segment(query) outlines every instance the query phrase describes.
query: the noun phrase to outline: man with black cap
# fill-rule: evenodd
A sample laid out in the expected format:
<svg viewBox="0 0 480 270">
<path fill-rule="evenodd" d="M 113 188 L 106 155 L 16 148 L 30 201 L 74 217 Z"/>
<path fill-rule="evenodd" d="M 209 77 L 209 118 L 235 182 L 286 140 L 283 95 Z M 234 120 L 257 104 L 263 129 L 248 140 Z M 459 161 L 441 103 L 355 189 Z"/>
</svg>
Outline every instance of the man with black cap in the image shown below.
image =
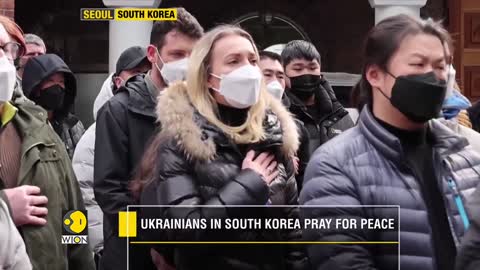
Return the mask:
<svg viewBox="0 0 480 270">
<path fill-rule="evenodd" d="M 104 249 L 100 264 L 100 269 L 109 270 L 118 270 L 127 269 L 127 239 L 119 237 L 118 227 L 119 211 L 127 211 L 127 206 L 137 204 L 129 189 L 129 182 L 149 143 L 154 132 L 159 129 L 156 112 L 158 94 L 171 83 L 185 78 L 186 64 L 195 43 L 203 34 L 203 29 L 195 18 L 183 8 L 177 8 L 177 21 L 156 21 L 152 27 L 150 43 L 147 48 L 147 56 L 152 68 L 146 75 L 133 77 L 124 87 L 120 87 L 114 96 L 103 105 L 98 114 L 96 132 L 94 174 L 94 187 L 95 197 L 104 214 Z M 150 258 L 150 248 L 140 245 L 129 245 L 129 269 L 156 269 Z"/>
<path fill-rule="evenodd" d="M 95 253 L 96 263 L 101 256 L 103 249 L 103 213 L 95 199 L 93 189 L 95 138 L 96 123 L 93 123 L 87 130 L 77 145 L 72 161 L 75 174 L 79 182 L 86 209 L 88 210 L 89 230 L 89 244 Z M 144 73 L 149 70 L 149 63 L 146 54 L 146 48 L 138 46 L 134 46 L 125 50 L 120 56 L 116 65 L 116 72 L 109 77 L 104 85 L 108 85 L 108 87 L 103 87 L 96 99 L 94 107 L 94 118 L 96 118 L 96 114 L 106 101 L 112 97 L 117 88 L 124 86 L 129 79 L 139 74 Z"/>
<path fill-rule="evenodd" d="M 93 108 L 93 115 L 96 120 L 96 114 L 106 101 L 113 97 L 115 91 L 126 83 L 131 78 L 138 74 L 145 73 L 150 69 L 150 63 L 147 58 L 146 48 L 139 46 L 134 46 L 125 50 L 120 56 L 116 64 L 116 71 L 110 75 L 105 81 L 100 91 L 95 100 Z"/>
</svg>

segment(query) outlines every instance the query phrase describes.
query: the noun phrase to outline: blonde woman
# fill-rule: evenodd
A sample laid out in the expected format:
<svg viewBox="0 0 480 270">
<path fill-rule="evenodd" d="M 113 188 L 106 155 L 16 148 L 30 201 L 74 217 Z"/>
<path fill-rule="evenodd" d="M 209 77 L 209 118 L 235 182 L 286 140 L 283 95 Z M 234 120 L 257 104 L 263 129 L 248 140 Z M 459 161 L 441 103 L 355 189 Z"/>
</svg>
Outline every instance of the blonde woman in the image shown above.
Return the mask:
<svg viewBox="0 0 480 270">
<path fill-rule="evenodd" d="M 197 43 L 190 57 L 186 83 L 176 83 L 159 96 L 157 114 L 163 128 L 146 154 L 137 178 L 152 180 L 142 189 L 141 204 L 208 206 L 217 206 L 216 218 L 234 218 L 244 214 L 221 206 L 230 205 L 264 205 L 268 204 L 297 205 L 297 192 L 292 159 L 299 145 L 295 122 L 279 101 L 273 98 L 265 91 L 261 73 L 257 65 L 259 56 L 251 36 L 242 29 L 232 26 L 221 26 L 211 30 Z M 306 262 L 302 252 L 285 247 L 245 246 L 198 246 L 193 247 L 177 246 L 168 250 L 157 249 L 177 270 L 190 269 L 303 269 Z M 228 236 L 233 239 L 247 241 L 267 241 L 299 239 L 300 231 L 277 232 L 239 230 Z M 178 239 L 205 240 L 211 239 L 205 230 L 167 231 L 162 235 L 170 240 Z M 155 214 L 165 218 L 207 218 L 207 209 L 199 207 L 184 215 L 167 211 Z M 295 217 L 299 214 L 296 207 L 281 212 L 282 217 Z M 249 211 L 248 215 L 257 215 Z"/>
</svg>

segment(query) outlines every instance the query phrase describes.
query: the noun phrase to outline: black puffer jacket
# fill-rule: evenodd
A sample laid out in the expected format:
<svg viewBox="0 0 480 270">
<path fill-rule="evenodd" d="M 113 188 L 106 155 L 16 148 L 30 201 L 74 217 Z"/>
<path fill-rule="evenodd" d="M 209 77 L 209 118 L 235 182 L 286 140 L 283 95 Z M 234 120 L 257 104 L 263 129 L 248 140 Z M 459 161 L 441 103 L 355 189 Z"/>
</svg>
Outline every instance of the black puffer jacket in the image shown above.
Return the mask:
<svg viewBox="0 0 480 270">
<path fill-rule="evenodd" d="M 469 204 L 470 222 L 471 220 L 469 229 L 465 235 L 463 240 L 462 245 L 457 258 L 456 270 L 476 270 L 480 269 L 480 184 L 474 193 L 471 197 Z"/>
<path fill-rule="evenodd" d="M 55 54 L 45 54 L 30 59 L 25 67 L 22 80 L 22 86 L 25 96 L 31 100 L 35 101 L 35 97 L 38 93 L 40 84 L 50 76 L 58 72 L 62 72 L 65 77 L 65 95 L 62 108 L 54 112 L 53 117 L 50 121 L 54 129 L 64 143 L 71 160 L 77 144 L 85 131 L 85 129 L 81 121 L 72 113 L 77 92 L 76 80 L 72 72 L 63 60 Z"/>
<path fill-rule="evenodd" d="M 193 108 L 186 93 L 186 85 L 181 82 L 169 88 L 159 99 L 158 111 L 163 133 L 164 143 L 159 149 L 156 176 L 153 182 L 144 189 L 140 204 L 159 205 L 203 205 L 212 206 L 235 205 L 266 205 L 268 201 L 275 205 L 297 205 L 297 191 L 291 159 L 298 147 L 298 135 L 294 121 L 278 100 L 272 100 L 264 122 L 266 137 L 264 141 L 250 145 L 246 148 L 275 153 L 279 164 L 280 174 L 268 187 L 259 174 L 251 170 L 240 170 L 244 156 L 239 150 L 237 146 L 225 133 L 210 123 Z M 177 270 L 208 269 L 304 269 L 307 261 L 300 248 L 289 245 L 280 248 L 269 246 L 252 246 L 247 247 L 219 246 L 198 246 L 193 249 L 183 246 L 175 247 L 173 263 Z M 300 239 L 301 231 L 289 231 L 284 234 L 247 231 L 238 231 L 232 238 L 245 241 L 288 240 Z M 206 232 L 197 230 L 180 233 L 167 230 L 162 237 L 171 240 L 181 239 L 202 240 L 210 239 Z M 281 210 L 280 217 L 298 217 L 298 207 Z M 226 208 L 214 218 L 231 218 L 238 217 L 237 212 Z M 188 213 L 188 217 L 206 218 L 205 209 L 199 207 L 192 212 Z M 158 212 L 161 218 L 172 218 L 171 211 Z M 158 239 L 158 235 L 150 235 L 151 239 Z M 175 215 L 175 219 L 187 217 Z M 248 212 L 249 216 L 257 214 Z M 160 253 L 166 254 L 160 249 Z"/>
<path fill-rule="evenodd" d="M 300 144 L 297 153 L 297 157 L 299 162 L 298 167 L 298 171 L 296 176 L 297 184 L 297 189 L 299 193 L 303 186 L 303 180 L 306 167 L 310 159 L 312 153 L 310 153 L 310 135 L 304 123 L 295 117 L 295 123 L 297 124 L 297 128 L 299 135 Z M 290 111 L 291 101 L 285 94 L 282 99 L 282 104 Z"/>
<path fill-rule="evenodd" d="M 350 206 L 373 205 L 398 205 L 400 209 L 400 264 L 402 270 L 433 270 L 437 269 L 428 210 L 420 189 L 420 184 L 406 160 L 399 139 L 385 129 L 375 119 L 367 105 L 362 111 L 357 126 L 325 144 L 315 153 L 306 169 L 304 187 L 300 196 L 301 205 L 346 205 Z M 429 127 L 433 140 L 433 165 L 439 187 L 444 198 L 447 215 L 454 241 L 458 245 L 464 233 L 464 220 L 468 215 L 462 215 L 463 205 L 472 194 L 475 188 L 480 182 L 480 156 L 469 146 L 466 139 L 458 136 L 437 120 L 432 120 Z M 398 269 L 398 253 L 395 249 L 371 245 L 348 245 L 332 244 L 330 245 L 312 245 L 309 249 L 309 256 L 314 267 L 319 270 L 342 269 L 386 270 Z M 376 234 L 363 232 L 339 233 L 334 231 L 318 230 L 304 235 L 309 241 L 392 241 L 391 232 L 384 232 Z M 329 211 L 325 208 L 308 218 L 348 217 L 355 218 L 384 218 L 389 216 L 389 209 L 340 208 L 336 211 Z"/>
<path fill-rule="evenodd" d="M 284 102 L 291 112 L 301 121 L 302 121 L 309 135 L 308 144 L 309 153 L 311 154 L 321 145 L 342 132 L 354 126 L 354 124 L 348 113 L 337 99 L 333 90 L 326 80 L 322 79 L 320 84 L 316 90 L 315 95 L 317 102 L 317 106 L 326 106 L 321 110 L 329 112 L 319 119 L 315 119 L 308 111 L 303 102 L 288 90 L 286 92 L 287 99 L 289 100 Z"/>
</svg>

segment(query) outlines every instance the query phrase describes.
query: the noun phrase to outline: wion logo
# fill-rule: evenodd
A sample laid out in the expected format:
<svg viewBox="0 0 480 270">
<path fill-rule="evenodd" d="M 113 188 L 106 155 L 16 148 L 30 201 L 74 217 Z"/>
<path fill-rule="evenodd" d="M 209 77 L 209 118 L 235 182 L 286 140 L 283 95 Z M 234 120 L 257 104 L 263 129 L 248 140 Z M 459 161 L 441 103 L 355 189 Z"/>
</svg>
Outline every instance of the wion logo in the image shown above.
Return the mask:
<svg viewBox="0 0 480 270">
<path fill-rule="evenodd" d="M 87 211 L 77 210 L 72 210 L 74 211 L 69 211 L 64 214 L 62 222 L 63 222 L 62 236 L 61 240 L 62 244 L 88 244 L 87 236 L 88 234 L 88 230 L 87 226 L 88 224 L 87 215 Z"/>
</svg>

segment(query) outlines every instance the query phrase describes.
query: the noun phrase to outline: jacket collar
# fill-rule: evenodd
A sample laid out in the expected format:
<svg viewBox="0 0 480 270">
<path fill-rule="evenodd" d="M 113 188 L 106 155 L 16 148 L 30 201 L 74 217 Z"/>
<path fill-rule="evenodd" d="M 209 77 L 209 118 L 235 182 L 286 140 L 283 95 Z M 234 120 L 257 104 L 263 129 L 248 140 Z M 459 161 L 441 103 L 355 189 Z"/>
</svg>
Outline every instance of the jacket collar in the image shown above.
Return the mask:
<svg viewBox="0 0 480 270">
<path fill-rule="evenodd" d="M 201 160 L 210 160 L 215 157 L 217 150 L 217 145 L 222 145 L 229 141 L 229 136 L 217 127 L 208 122 L 205 118 L 197 112 L 190 102 L 187 91 L 187 87 L 185 83 L 179 81 L 162 92 L 158 99 L 157 112 L 158 120 L 161 124 L 163 133 L 173 137 L 177 140 L 177 144 L 182 148 L 188 157 L 192 157 Z M 260 143 L 264 145 L 269 144 L 279 145 L 284 156 L 291 156 L 295 154 L 299 146 L 299 137 L 295 122 L 290 114 L 278 100 L 272 98 L 269 102 L 269 110 L 266 115 L 264 125 L 267 135 L 266 141 Z M 281 130 L 278 132 L 273 132 L 273 130 Z"/>
<path fill-rule="evenodd" d="M 403 150 L 399 139 L 384 128 L 376 121 L 368 105 L 366 105 L 363 109 L 361 113 L 358 125 L 361 132 L 374 147 L 387 158 L 395 162 L 395 164 L 402 164 L 405 160 Z M 441 159 L 453 153 L 459 152 L 469 144 L 466 138 L 457 135 L 438 120 L 434 119 L 428 122 L 429 128 L 429 132 L 433 140 L 433 148 L 435 153 L 439 155 Z"/>
<path fill-rule="evenodd" d="M 341 105 L 335 97 L 335 95 L 333 91 L 326 81 L 318 87 L 315 91 L 315 96 L 316 102 L 315 106 L 322 106 L 324 105 L 328 107 L 328 113 L 325 114 L 325 117 L 335 112 L 342 107 Z M 314 117 L 308 113 L 307 107 L 302 100 L 297 97 L 289 90 L 286 90 L 284 100 L 282 101 L 288 109 L 296 114 L 301 113 L 313 121 L 317 123 L 321 122 L 324 118 L 322 119 L 314 119 Z M 320 96 L 324 96 L 324 102 L 320 101 Z"/>
<path fill-rule="evenodd" d="M 22 138 L 22 144 L 27 148 L 29 148 L 29 141 L 32 141 L 32 144 L 40 143 L 49 144 L 53 143 L 56 141 L 47 137 L 43 136 L 42 132 L 46 129 L 51 128 L 48 123 L 48 113 L 39 106 L 33 104 L 27 103 L 17 103 L 13 105 L 15 105 L 18 110 L 15 116 L 12 121 L 15 125 L 19 132 Z"/>
<path fill-rule="evenodd" d="M 3 111 L 1 115 L 1 127 L 3 127 L 7 124 L 13 119 L 16 114 L 18 109 L 9 102 L 5 102 L 3 106 Z"/>
<path fill-rule="evenodd" d="M 21 151 L 22 159 L 19 176 L 19 183 L 23 183 L 21 182 L 34 166 L 40 156 L 38 154 L 28 155 L 30 150 L 40 145 L 47 146 L 51 146 L 60 145 L 61 147 L 56 149 L 63 147 L 61 140 L 55 133 L 52 128 L 48 123 L 48 114 L 39 106 L 26 102 L 13 104 L 17 107 L 18 111 L 12 121 L 19 133 L 22 139 L 22 144 Z M 60 158 L 64 156 L 61 152 L 59 152 Z"/>
</svg>

